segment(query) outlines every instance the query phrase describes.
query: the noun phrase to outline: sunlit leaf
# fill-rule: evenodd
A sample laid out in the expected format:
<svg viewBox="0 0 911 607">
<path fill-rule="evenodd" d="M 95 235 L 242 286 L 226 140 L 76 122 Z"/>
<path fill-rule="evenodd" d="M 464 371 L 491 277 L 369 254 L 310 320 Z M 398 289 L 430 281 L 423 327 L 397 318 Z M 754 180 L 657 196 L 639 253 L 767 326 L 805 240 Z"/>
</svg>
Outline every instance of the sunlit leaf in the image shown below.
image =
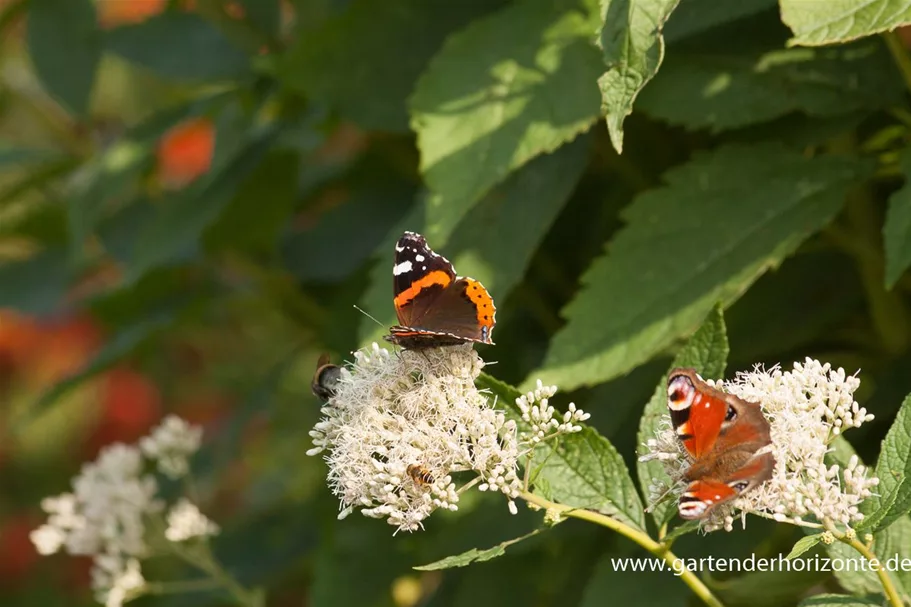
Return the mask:
<svg viewBox="0 0 911 607">
<path fill-rule="evenodd" d="M 417 133 L 422 175 L 433 194 L 428 200 L 425 236 L 438 247 L 443 245 L 464 216 L 492 188 L 536 156 L 553 151 L 589 128 L 600 113 L 595 80 L 602 70 L 597 51 L 590 42 L 595 19 L 574 0 L 531 0 L 516 4 L 475 22 L 448 38 L 419 81 L 411 102 L 412 126 Z"/>
<path fill-rule="evenodd" d="M 824 156 L 809 158 L 777 145 L 729 146 L 701 156 L 665 174 L 666 186 L 640 195 L 623 213 L 627 225 L 608 246 L 608 254 L 596 260 L 582 278 L 583 288 L 563 312 L 568 324 L 554 337 L 540 376 L 546 382 L 569 388 L 600 383 L 634 368 L 673 342 L 677 337 L 693 331 L 716 302 L 731 303 L 768 268 L 776 266 L 805 239 L 828 223 L 838 213 L 850 185 L 869 173 L 870 164 L 846 157 Z"/>
<path fill-rule="evenodd" d="M 623 124 L 627 116 L 632 112 L 635 99 L 642 89 L 657 73 L 664 56 L 664 42 L 661 30 L 680 0 L 602 0 L 603 23 L 599 38 L 604 60 L 608 69 L 598 80 L 609 133 L 614 147 L 619 154 L 623 148 Z"/>
<path fill-rule="evenodd" d="M 780 0 L 782 21 L 790 27 L 794 34 L 791 44 L 810 45 L 823 45 L 846 41 L 893 29 L 904 24 L 911 23 L 911 6 L 904 0 Z"/>
</svg>

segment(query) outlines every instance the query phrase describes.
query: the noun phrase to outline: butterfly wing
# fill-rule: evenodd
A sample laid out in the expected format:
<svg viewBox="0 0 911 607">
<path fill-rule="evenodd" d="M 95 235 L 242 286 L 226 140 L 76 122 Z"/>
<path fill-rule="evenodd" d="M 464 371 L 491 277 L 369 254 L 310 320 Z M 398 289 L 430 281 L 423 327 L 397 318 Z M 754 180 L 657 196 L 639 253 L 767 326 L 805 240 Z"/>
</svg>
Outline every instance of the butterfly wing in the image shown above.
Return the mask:
<svg viewBox="0 0 911 607">
<path fill-rule="evenodd" d="M 432 251 L 423 236 L 412 232 L 405 232 L 396 244 L 393 273 L 393 284 L 394 302 L 399 324 L 405 327 L 412 327 L 432 309 L 437 299 L 457 278 L 452 264 L 444 257 Z"/>
<path fill-rule="evenodd" d="M 417 308 L 408 326 L 411 328 L 456 336 L 468 340 L 491 344 L 492 331 L 495 325 L 495 308 L 492 298 L 480 282 L 470 278 L 459 278 L 438 294 L 431 306 Z"/>
<path fill-rule="evenodd" d="M 668 407 L 675 432 L 690 455 L 694 458 L 700 458 L 712 450 L 721 431 L 728 409 L 725 394 L 704 383 L 693 369 L 674 369 L 668 376 Z"/>
<path fill-rule="evenodd" d="M 449 340 L 427 340 L 427 344 L 445 345 L 465 341 L 492 343 L 491 336 L 495 321 L 495 308 L 492 298 L 481 283 L 471 278 L 457 276 L 451 263 L 444 257 L 432 251 L 423 236 L 412 232 L 405 232 L 396 245 L 394 276 L 394 302 L 400 326 L 393 328 L 392 335 L 397 341 L 415 346 L 421 343 L 421 334 L 440 334 L 454 338 Z"/>
<path fill-rule="evenodd" d="M 743 464 L 722 478 L 703 478 L 692 481 L 680 498 L 678 507 L 681 517 L 685 519 L 694 519 L 706 517 L 712 509 L 753 489 L 772 477 L 776 461 L 770 452 L 751 457 Z"/>
</svg>

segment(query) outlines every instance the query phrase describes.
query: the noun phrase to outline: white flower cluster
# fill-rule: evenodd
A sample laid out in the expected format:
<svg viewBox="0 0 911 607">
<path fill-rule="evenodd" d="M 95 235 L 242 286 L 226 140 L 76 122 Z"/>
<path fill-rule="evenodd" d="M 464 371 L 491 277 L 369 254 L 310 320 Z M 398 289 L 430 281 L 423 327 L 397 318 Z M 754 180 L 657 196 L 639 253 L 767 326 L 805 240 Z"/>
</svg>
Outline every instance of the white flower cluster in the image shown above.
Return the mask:
<svg viewBox="0 0 911 607">
<path fill-rule="evenodd" d="M 557 386 L 544 386 L 542 382 L 538 379 L 536 389 L 516 399 L 516 403 L 521 412 L 523 421 L 529 424 L 530 430 L 520 433 L 520 441 L 535 444 L 559 434 L 578 432 L 583 428 L 577 424 L 590 418 L 590 414 L 584 412 L 576 407 L 574 403 L 570 403 L 567 410 L 562 417 L 562 421 L 554 418 L 555 412 L 554 407 L 549 405 L 549 399 L 557 393 Z"/>
<path fill-rule="evenodd" d="M 200 537 L 216 535 L 219 531 L 219 527 L 200 512 L 197 506 L 185 498 L 180 498 L 168 513 L 167 520 L 168 527 L 165 531 L 165 537 L 171 542 L 181 542 Z"/>
<path fill-rule="evenodd" d="M 846 376 L 844 369 L 833 370 L 830 364 L 807 358 L 803 364 L 795 362 L 791 371 L 783 372 L 777 366 L 767 371 L 758 367 L 752 372 L 739 372 L 733 381 L 716 381 L 714 385 L 747 401 L 759 403 L 770 424 L 771 447 L 776 463 L 773 478 L 729 504 L 719 507 L 704 524 L 704 529 L 732 528 L 734 510 L 770 516 L 776 520 L 802 524 L 807 517 L 848 526 L 864 519 L 858 507 L 879 482 L 854 455 L 843 469 L 836 464 L 827 466 L 824 460 L 831 441 L 843 431 L 874 419 L 852 397 L 861 382 L 856 376 Z M 661 460 L 672 479 L 679 479 L 691 462 L 667 421 L 646 445 L 650 453 L 645 458 Z"/>
<path fill-rule="evenodd" d="M 459 472 L 473 472 L 489 490 L 501 491 L 512 499 L 522 487 L 515 471 L 518 452 L 516 424 L 488 405 L 488 398 L 477 389 L 474 382 L 484 364 L 470 345 L 415 351 L 405 350 L 395 354 L 374 344 L 372 348 L 356 352 L 353 366 L 343 369 L 334 396 L 322 409 L 324 416 L 311 433 L 316 447 L 307 452 L 310 456 L 327 450 L 329 487 L 341 499 L 342 517 L 358 506 L 366 516 L 385 519 L 400 530 L 415 531 L 437 507 L 456 511 L 460 493 L 452 475 Z"/>
<path fill-rule="evenodd" d="M 141 594 L 145 586 L 139 561 L 149 553 L 147 532 L 149 519 L 161 516 L 166 504 L 157 497 L 158 484 L 155 478 L 146 472 L 148 462 L 143 459 L 143 452 L 161 467 L 163 462 L 154 453 L 170 460 L 166 466 L 172 471 L 174 462 L 179 460 L 185 471 L 187 458 L 192 454 L 190 441 L 182 441 L 183 449 L 175 449 L 175 428 L 183 428 L 198 436 L 199 430 L 171 415 L 146 438 L 142 439 L 142 450 L 136 446 L 117 443 L 103 449 L 96 461 L 84 465 L 79 475 L 72 480 L 73 491 L 42 500 L 42 508 L 49 515 L 46 523 L 31 533 L 31 540 L 40 554 L 49 555 L 64 549 L 68 554 L 93 556 L 92 583 L 97 599 L 108 607 L 119 607 L 124 602 Z M 216 528 L 194 520 L 191 528 L 211 535 Z M 175 520 L 186 526 L 187 515 Z M 185 526 L 182 539 L 189 539 Z"/>
<path fill-rule="evenodd" d="M 511 513 L 518 511 L 514 501 L 523 485 L 517 474 L 517 459 L 539 440 L 582 429 L 576 424 L 589 416 L 572 405 L 562 422 L 553 418 L 556 410 L 547 403 L 557 388 L 541 386 L 517 400 L 532 431 L 519 436 L 517 423 L 492 407 L 487 396 L 474 386 L 484 364 L 471 345 L 393 353 L 375 345 L 354 353 L 355 363 L 342 369 L 335 393 L 322 409 L 323 417 L 310 433 L 315 446 L 307 455 L 324 454 L 329 466 L 328 484 L 341 501 L 341 519 L 357 507 L 369 517 L 384 518 L 400 530 L 413 531 L 422 528 L 422 521 L 438 508 L 457 510 L 461 492 L 476 484 L 479 490 L 504 493 Z M 453 477 L 463 472 L 459 483 Z"/>
<path fill-rule="evenodd" d="M 148 436 L 141 439 L 139 444 L 143 452 L 147 457 L 156 461 L 160 472 L 172 479 L 180 478 L 188 473 L 189 467 L 188 456 L 196 452 L 201 444 L 202 434 L 202 428 L 193 426 L 178 416 L 170 415 Z"/>
</svg>

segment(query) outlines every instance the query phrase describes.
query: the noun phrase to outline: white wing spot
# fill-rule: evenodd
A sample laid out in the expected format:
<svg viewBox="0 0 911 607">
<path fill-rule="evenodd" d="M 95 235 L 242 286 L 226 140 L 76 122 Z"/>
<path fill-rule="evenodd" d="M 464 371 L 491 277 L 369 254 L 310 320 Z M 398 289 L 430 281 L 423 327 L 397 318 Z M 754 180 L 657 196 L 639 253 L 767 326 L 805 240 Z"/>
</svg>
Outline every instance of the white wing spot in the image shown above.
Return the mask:
<svg viewBox="0 0 911 607">
<path fill-rule="evenodd" d="M 412 270 L 412 263 L 409 259 L 399 264 L 394 266 L 393 271 L 394 276 L 398 276 L 404 273 L 408 272 Z"/>
<path fill-rule="evenodd" d="M 401 247 L 397 246 L 395 248 L 396 252 L 403 252 L 405 249 L 405 247 Z"/>
<path fill-rule="evenodd" d="M 425 256 L 419 254 L 415 256 L 415 260 L 419 262 L 421 262 L 425 260 Z"/>
<path fill-rule="evenodd" d="M 422 271 L 426 271 L 427 269 L 427 267 L 426 266 L 422 266 Z"/>
</svg>

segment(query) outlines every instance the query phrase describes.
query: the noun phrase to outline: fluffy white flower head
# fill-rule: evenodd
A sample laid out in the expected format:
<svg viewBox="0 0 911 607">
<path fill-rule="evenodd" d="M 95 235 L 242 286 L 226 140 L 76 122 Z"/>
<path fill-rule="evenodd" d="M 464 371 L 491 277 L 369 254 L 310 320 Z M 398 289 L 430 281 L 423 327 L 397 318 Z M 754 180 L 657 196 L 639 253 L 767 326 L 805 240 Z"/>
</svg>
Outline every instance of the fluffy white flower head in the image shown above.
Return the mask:
<svg viewBox="0 0 911 607">
<path fill-rule="evenodd" d="M 157 461 L 158 469 L 169 478 L 178 478 L 184 476 L 189 470 L 189 457 L 199 449 L 202 436 L 202 427 L 193 426 L 183 419 L 175 415 L 169 415 L 154 429 L 150 435 L 141 439 L 140 446 L 144 454 L 149 458 Z"/>
<path fill-rule="evenodd" d="M 335 394 L 322 409 L 324 417 L 311 432 L 315 446 L 308 454 L 326 453 L 329 486 L 340 499 L 343 517 L 357 507 L 370 517 L 383 518 L 400 530 L 414 531 L 422 527 L 422 521 L 438 508 L 456 510 L 460 492 L 452 475 L 466 472 L 469 484 L 481 483 L 483 489 L 502 492 L 512 500 L 522 487 L 516 472 L 519 451 L 516 424 L 492 407 L 488 398 L 474 384 L 484 363 L 470 345 L 394 353 L 375 345 L 354 353 L 355 363 L 342 370 Z"/>
<path fill-rule="evenodd" d="M 121 607 L 125 603 L 142 594 L 146 586 L 146 582 L 142 574 L 139 561 L 135 558 L 131 558 L 125 561 L 121 558 L 116 556 L 105 556 L 95 560 L 96 564 L 92 572 L 92 584 L 95 589 L 96 599 L 107 607 Z"/>
<path fill-rule="evenodd" d="M 197 506 L 185 498 L 181 498 L 169 512 L 167 518 L 168 527 L 165 531 L 165 537 L 172 542 L 182 542 L 190 539 L 215 535 L 219 532 L 219 527 L 199 511 Z"/>
<path fill-rule="evenodd" d="M 830 365 L 809 358 L 803 363 L 794 363 L 792 371 L 783 372 L 777 366 L 767 371 L 758 367 L 751 372 L 738 372 L 733 381 L 706 382 L 747 401 L 759 403 L 770 424 L 771 449 L 776 461 L 773 478 L 730 503 L 717 508 L 704 523 L 704 529 L 709 531 L 723 527 L 728 530 L 732 529 L 735 511 L 758 514 L 778 520 L 800 524 L 808 518 L 849 526 L 864 519 L 858 507 L 879 482 L 854 456 L 844 469 L 835 464 L 827 466 L 824 459 L 832 440 L 844 431 L 874 419 L 852 397 L 861 382 L 856 376 L 846 376 L 844 369 L 833 370 Z M 680 479 L 691 462 L 667 419 L 661 426 L 655 439 L 650 439 L 645 445 L 649 453 L 640 459 L 659 459 L 672 479 Z M 665 488 L 653 487 L 656 494 Z"/>
</svg>

